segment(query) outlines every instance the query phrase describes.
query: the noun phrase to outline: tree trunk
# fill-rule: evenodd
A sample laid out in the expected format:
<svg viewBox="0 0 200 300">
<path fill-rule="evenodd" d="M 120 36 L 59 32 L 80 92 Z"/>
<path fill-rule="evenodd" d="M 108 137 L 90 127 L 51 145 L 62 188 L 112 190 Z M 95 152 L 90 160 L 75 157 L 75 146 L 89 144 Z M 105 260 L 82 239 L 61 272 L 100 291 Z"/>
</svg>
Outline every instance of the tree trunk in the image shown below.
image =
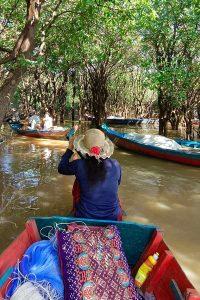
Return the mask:
<svg viewBox="0 0 200 300">
<path fill-rule="evenodd" d="M 39 15 L 41 7 L 43 0 L 27 0 L 27 20 L 23 30 L 17 40 L 12 52 L 0 61 L 0 64 L 5 64 L 3 63 L 14 61 L 22 54 L 26 58 L 31 58 L 31 53 L 34 48 L 34 43 L 35 31 L 37 23 L 39 19 Z M 26 71 L 25 67 L 18 67 L 17 67 L 9 73 L 8 78 L 4 82 L 0 88 L 0 126 L 3 121 L 5 115 L 8 110 L 11 99 L 22 77 Z"/>
<path fill-rule="evenodd" d="M 95 85 L 92 87 L 93 103 L 92 101 L 93 109 L 93 114 L 95 118 L 94 121 L 95 126 L 97 127 L 102 124 L 106 117 L 105 105 L 107 98 L 107 90 L 103 85 L 100 90 L 98 87 L 100 85 Z"/>
<path fill-rule="evenodd" d="M 179 125 L 181 118 L 179 113 L 174 111 L 171 113 L 170 119 L 170 121 L 169 119 L 172 129 L 173 130 L 177 130 L 179 129 Z"/>
<path fill-rule="evenodd" d="M 168 126 L 168 121 L 170 120 L 171 112 L 172 112 L 171 109 L 170 104 L 169 97 L 166 96 L 168 95 L 164 95 L 161 89 L 159 89 L 158 94 L 158 98 L 159 116 L 159 134 L 167 137 L 168 131 L 167 124 Z"/>
<path fill-rule="evenodd" d="M 200 103 L 198 103 L 197 107 L 197 111 L 199 122 L 198 128 L 197 137 L 200 138 Z"/>
<path fill-rule="evenodd" d="M 76 72 L 75 68 L 72 72 L 71 76 L 72 78 L 73 91 L 72 96 L 72 105 L 71 114 L 72 126 L 74 126 L 75 116 L 75 105 L 76 89 Z"/>
<path fill-rule="evenodd" d="M 164 118 L 162 106 L 163 98 L 162 90 L 160 88 L 158 91 L 158 106 L 160 111 L 159 112 L 159 135 L 163 135 L 164 133 Z"/>
<path fill-rule="evenodd" d="M 75 104 L 74 97 L 73 95 L 72 102 L 72 109 L 71 114 L 72 122 L 72 126 L 74 126 L 75 116 Z"/>
<path fill-rule="evenodd" d="M 98 69 L 93 70 L 90 74 L 90 83 L 92 95 L 92 106 L 93 114 L 95 118 L 93 123 L 94 123 L 96 127 L 99 127 L 104 121 L 106 117 L 106 102 L 108 97 L 107 82 L 107 77 L 105 74 L 105 69 L 103 64 L 101 64 Z"/>
<path fill-rule="evenodd" d="M 165 117 L 160 116 L 159 119 L 159 135 L 167 136 L 167 121 Z"/>
<path fill-rule="evenodd" d="M 63 123 L 64 123 L 64 121 L 66 110 L 66 93 L 67 93 L 66 91 L 67 77 L 65 78 L 64 79 L 63 83 L 59 92 L 59 94 L 60 102 L 59 100 L 60 106 L 60 122 Z"/>
<path fill-rule="evenodd" d="M 158 92 L 158 99 L 159 115 L 159 135 L 162 135 L 167 136 L 167 120 L 168 122 L 166 115 L 166 110 L 164 102 L 164 97 L 163 93 L 161 89 L 159 89 Z"/>
<path fill-rule="evenodd" d="M 175 126 L 175 130 L 179 130 L 179 126 L 181 119 L 179 119 L 181 118 L 177 119 Z"/>
<path fill-rule="evenodd" d="M 4 117 L 6 114 L 9 108 L 10 99 L 11 99 L 15 91 L 16 87 L 20 81 L 21 79 L 22 73 L 26 71 L 21 68 L 18 68 L 13 71 L 13 72 L 9 74 L 9 77 L 4 83 L 1 87 L 0 92 L 0 125 L 2 124 Z"/>
<path fill-rule="evenodd" d="M 90 88 L 88 76 L 87 72 L 84 72 L 82 80 L 83 80 L 83 97 L 81 99 L 81 113 L 82 117 L 86 120 L 88 120 L 87 114 L 92 114 L 92 109 L 90 93 Z"/>
<path fill-rule="evenodd" d="M 189 116 L 184 116 L 185 120 L 186 128 L 186 139 L 189 140 L 193 140 L 194 138 L 193 126 L 192 122 L 192 118 L 187 117 Z"/>
</svg>

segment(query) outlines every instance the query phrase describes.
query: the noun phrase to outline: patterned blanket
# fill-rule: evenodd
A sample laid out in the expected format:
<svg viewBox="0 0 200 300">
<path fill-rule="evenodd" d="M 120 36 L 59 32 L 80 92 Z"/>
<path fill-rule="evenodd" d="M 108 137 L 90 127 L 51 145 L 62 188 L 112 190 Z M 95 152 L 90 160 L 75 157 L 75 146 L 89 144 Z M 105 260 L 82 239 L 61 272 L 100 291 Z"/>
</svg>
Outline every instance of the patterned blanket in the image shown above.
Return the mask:
<svg viewBox="0 0 200 300">
<path fill-rule="evenodd" d="M 134 285 L 126 258 L 123 251 L 119 232 L 116 226 L 111 225 L 106 227 L 89 227 L 82 225 L 73 224 L 68 226 L 68 231 L 59 231 L 57 234 L 60 259 L 65 291 L 65 300 L 125 300 L 123 299 L 129 300 L 142 299 Z"/>
</svg>

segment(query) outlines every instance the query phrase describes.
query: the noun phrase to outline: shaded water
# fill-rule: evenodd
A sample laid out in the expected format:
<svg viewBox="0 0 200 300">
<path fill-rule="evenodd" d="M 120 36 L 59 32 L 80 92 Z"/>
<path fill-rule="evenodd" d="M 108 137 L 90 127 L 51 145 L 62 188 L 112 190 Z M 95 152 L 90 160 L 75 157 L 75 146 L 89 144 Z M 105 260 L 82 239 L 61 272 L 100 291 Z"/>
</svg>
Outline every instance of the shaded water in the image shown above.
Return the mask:
<svg viewBox="0 0 200 300">
<path fill-rule="evenodd" d="M 120 188 L 120 198 L 122 199 L 123 207 L 127 214 L 126 219 L 143 223 L 153 223 L 159 225 L 164 232 L 165 239 L 183 268 L 194 285 L 200 290 L 200 220 L 199 216 L 200 206 L 200 168 L 191 167 L 147 157 L 116 149 L 114 157 L 118 159 L 122 167 L 122 182 Z M 0 216 L 0 251 L 2 252 L 15 237 L 23 230 L 25 221 L 32 216 L 68 215 L 72 203 L 71 190 L 74 178 L 69 176 L 62 176 L 57 173 L 57 167 L 59 160 L 67 145 L 65 141 L 46 140 L 18 137 L 0 145 L 0 203 L 1 207 Z"/>
</svg>

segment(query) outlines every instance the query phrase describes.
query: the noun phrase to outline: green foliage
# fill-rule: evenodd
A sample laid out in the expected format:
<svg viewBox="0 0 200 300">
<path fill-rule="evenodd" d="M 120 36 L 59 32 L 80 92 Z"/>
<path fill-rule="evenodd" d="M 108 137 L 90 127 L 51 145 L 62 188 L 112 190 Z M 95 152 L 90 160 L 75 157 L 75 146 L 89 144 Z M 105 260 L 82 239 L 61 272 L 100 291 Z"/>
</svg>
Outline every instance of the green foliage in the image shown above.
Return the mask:
<svg viewBox="0 0 200 300">
<path fill-rule="evenodd" d="M 173 1 L 163 0 L 155 0 L 151 1 L 145 0 L 138 0 L 136 3 L 135 17 L 136 21 L 136 27 L 141 37 L 141 65 L 146 68 L 149 72 L 147 79 L 150 87 L 156 90 L 161 89 L 165 97 L 164 100 L 170 104 L 172 108 L 182 105 L 187 98 L 189 90 L 192 89 L 193 83 L 197 77 L 197 58 L 199 50 L 199 46 L 198 42 L 199 38 L 198 26 L 199 22 L 198 13 L 199 8 L 197 0 L 189 0 L 183 1 L 177 0 Z"/>
<path fill-rule="evenodd" d="M 17 1 L 13 0 L 1 0 L 0 3 L 0 46 L 7 48 L 11 50 L 14 46 L 16 40 L 16 36 L 20 33 L 24 26 L 25 20 L 24 16 L 26 16 L 26 6 L 24 1 L 22 0 Z M 0 59 L 2 54 L 5 54 L 0 52 Z"/>
<path fill-rule="evenodd" d="M 199 71 L 199 61 L 198 57 L 199 49 L 199 4 L 197 0 L 133 0 L 106 0 L 61 0 L 51 0 L 44 3 L 36 33 L 36 47 L 30 60 L 19 57 L 17 62 L 4 64 L 4 70 L 10 70 L 15 66 L 28 67 L 32 74 L 37 69 L 49 76 L 57 76 L 58 85 L 60 87 L 59 74 L 63 74 L 71 68 L 75 68 L 80 77 L 85 76 L 87 68 L 93 68 L 99 72 L 99 67 L 104 63 L 110 104 L 114 99 L 122 103 L 126 103 L 131 109 L 143 100 L 145 106 L 149 97 L 154 102 L 157 92 L 162 91 L 164 96 L 163 103 L 168 109 L 181 108 L 190 99 L 197 99 L 191 97 L 192 91 L 196 91 L 198 87 L 197 79 Z M 24 0 L 0 0 L 0 32 L 1 36 L 0 47 L 12 49 L 26 21 L 26 6 Z M 70 82 L 67 86 L 67 92 L 66 104 L 67 108 L 71 107 L 72 86 Z M 85 96 L 80 82 L 77 86 L 80 99 Z M 117 90 L 119 94 L 117 99 L 114 95 Z M 1 50 L 0 59 L 5 55 Z M 29 74 L 31 82 L 35 79 Z"/>
</svg>

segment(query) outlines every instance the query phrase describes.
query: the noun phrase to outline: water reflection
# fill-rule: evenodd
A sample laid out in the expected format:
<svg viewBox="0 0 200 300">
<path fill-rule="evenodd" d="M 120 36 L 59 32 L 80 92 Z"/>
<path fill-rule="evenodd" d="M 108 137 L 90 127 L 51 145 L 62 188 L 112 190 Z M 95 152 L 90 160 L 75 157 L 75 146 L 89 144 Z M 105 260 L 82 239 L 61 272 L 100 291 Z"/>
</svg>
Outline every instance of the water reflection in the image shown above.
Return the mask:
<svg viewBox="0 0 200 300">
<path fill-rule="evenodd" d="M 25 222 L 28 217 L 36 215 L 65 214 L 70 210 L 70 201 L 68 206 L 65 200 L 70 194 L 70 190 L 61 186 L 65 184 L 63 177 L 58 178 L 57 169 L 58 161 L 66 145 L 66 141 L 35 140 L 31 140 L 27 138 L 19 138 L 13 140 L 1 147 L 0 154 L 0 190 L 1 194 L 0 207 L 0 222 L 1 226 L 0 230 L 1 236 L 0 247 L 2 251 L 10 242 L 23 228 Z M 69 183 L 73 180 L 69 178 Z M 50 184 L 54 181 L 54 185 Z"/>
<path fill-rule="evenodd" d="M 159 225 L 164 232 L 165 239 L 195 286 L 200 289 L 200 236 L 199 232 L 200 224 L 199 216 L 200 202 L 200 182 L 199 169 L 157 159 L 146 157 L 120 150 L 116 150 L 114 155 L 119 161 L 122 167 L 122 181 L 120 189 L 120 195 L 126 215 L 125 219 L 131 220 L 143 223 L 153 223 Z M 21 138 L 16 138 L 1 147 L 0 152 L 0 190 L 1 194 L 0 231 L 1 238 L 0 243 L 1 252 L 23 229 L 25 221 L 32 216 L 66 215 L 71 210 L 71 190 L 74 178 L 57 174 L 57 167 L 60 157 L 65 150 L 66 142 L 62 141 Z"/>
</svg>

